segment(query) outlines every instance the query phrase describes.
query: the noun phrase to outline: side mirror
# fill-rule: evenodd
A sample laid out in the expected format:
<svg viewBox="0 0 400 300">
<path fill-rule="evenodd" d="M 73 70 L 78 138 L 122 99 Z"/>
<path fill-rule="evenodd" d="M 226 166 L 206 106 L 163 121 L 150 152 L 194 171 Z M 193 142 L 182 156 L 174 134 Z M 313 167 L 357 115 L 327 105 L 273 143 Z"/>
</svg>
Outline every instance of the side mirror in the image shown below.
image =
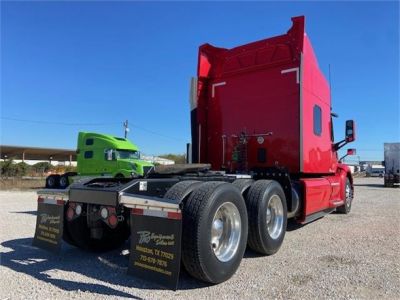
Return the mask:
<svg viewBox="0 0 400 300">
<path fill-rule="evenodd" d="M 347 143 L 350 142 L 354 141 L 356 136 L 355 133 L 355 124 L 353 120 L 348 120 L 346 121 L 345 132 L 345 139 Z"/>
<path fill-rule="evenodd" d="M 113 150 L 107 150 L 106 155 L 108 161 L 114 160 L 113 159 Z"/>
<path fill-rule="evenodd" d="M 342 162 L 344 158 L 350 155 L 356 155 L 356 149 L 350 148 L 351 149 L 347 149 L 347 151 L 346 155 L 342 156 L 339 160 L 341 162 Z"/>
<path fill-rule="evenodd" d="M 340 116 L 336 113 L 332 112 L 331 112 L 331 116 L 337 118 Z"/>
<path fill-rule="evenodd" d="M 351 149 L 347 149 L 347 155 L 356 155 L 356 149 L 350 148 Z"/>
</svg>

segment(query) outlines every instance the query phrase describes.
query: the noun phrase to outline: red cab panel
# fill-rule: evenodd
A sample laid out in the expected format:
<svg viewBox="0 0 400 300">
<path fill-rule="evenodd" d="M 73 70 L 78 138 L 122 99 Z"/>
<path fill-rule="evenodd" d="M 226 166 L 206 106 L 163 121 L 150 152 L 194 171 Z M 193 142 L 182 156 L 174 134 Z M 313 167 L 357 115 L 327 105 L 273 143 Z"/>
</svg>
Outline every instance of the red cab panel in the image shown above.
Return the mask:
<svg viewBox="0 0 400 300">
<path fill-rule="evenodd" d="M 319 68 L 310 42 L 304 31 L 304 17 L 294 17 L 292 28 L 285 34 L 230 49 L 219 48 L 206 44 L 199 48 L 197 92 L 195 102 L 192 106 L 192 152 L 193 162 L 210 162 L 214 170 L 225 170 L 232 173 L 248 172 L 254 169 L 275 166 L 286 167 L 290 173 L 304 173 L 335 174 L 337 162 L 336 155 L 332 149 L 329 86 Z"/>
</svg>

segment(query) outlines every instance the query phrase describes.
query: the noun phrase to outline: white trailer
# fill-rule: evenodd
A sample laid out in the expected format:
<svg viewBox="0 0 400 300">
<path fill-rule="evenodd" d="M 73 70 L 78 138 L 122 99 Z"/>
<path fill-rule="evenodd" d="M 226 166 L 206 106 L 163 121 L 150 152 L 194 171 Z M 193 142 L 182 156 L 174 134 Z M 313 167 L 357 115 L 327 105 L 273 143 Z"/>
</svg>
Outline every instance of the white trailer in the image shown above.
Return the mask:
<svg viewBox="0 0 400 300">
<path fill-rule="evenodd" d="M 384 162 L 385 166 L 384 185 L 386 187 L 392 187 L 396 184 L 400 184 L 400 143 L 384 143 Z"/>
</svg>

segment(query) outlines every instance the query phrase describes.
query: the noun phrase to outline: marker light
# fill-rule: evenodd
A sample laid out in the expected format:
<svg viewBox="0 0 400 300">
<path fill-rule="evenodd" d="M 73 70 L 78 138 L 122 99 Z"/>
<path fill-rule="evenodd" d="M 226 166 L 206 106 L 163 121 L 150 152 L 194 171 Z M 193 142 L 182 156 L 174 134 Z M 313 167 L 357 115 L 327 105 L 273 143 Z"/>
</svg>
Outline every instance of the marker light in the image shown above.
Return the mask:
<svg viewBox="0 0 400 300">
<path fill-rule="evenodd" d="M 67 211 L 67 218 L 68 220 L 72 220 L 74 216 L 74 211 L 70 206 Z"/>
<path fill-rule="evenodd" d="M 79 204 L 77 204 L 75 208 L 75 212 L 77 216 L 80 216 L 82 212 L 82 206 Z"/>
<path fill-rule="evenodd" d="M 111 227 L 115 227 L 117 224 L 118 223 L 118 219 L 117 219 L 116 215 L 112 214 L 108 219 L 108 223 L 109 223 Z"/>
<path fill-rule="evenodd" d="M 104 207 L 102 208 L 100 213 L 102 218 L 105 219 L 107 219 L 108 215 L 108 212 L 107 208 Z"/>
</svg>

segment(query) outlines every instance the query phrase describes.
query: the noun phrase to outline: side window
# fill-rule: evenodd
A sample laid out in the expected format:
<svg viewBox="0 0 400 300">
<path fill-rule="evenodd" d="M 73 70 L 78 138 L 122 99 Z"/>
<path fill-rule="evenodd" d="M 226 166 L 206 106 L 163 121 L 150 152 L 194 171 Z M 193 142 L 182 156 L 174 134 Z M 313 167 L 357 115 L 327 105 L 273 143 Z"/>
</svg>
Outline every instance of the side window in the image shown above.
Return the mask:
<svg viewBox="0 0 400 300">
<path fill-rule="evenodd" d="M 105 160 L 109 161 L 114 160 L 116 159 L 115 155 L 115 151 L 114 151 L 111 149 L 106 149 L 104 152 L 105 156 L 104 157 Z"/>
<path fill-rule="evenodd" d="M 93 151 L 85 151 L 84 156 L 85 159 L 89 159 L 93 157 Z"/>
<path fill-rule="evenodd" d="M 89 138 L 87 139 L 86 140 L 86 145 L 93 145 L 94 143 L 94 142 L 93 138 Z"/>
<path fill-rule="evenodd" d="M 313 111 L 313 130 L 315 135 L 320 136 L 321 136 L 322 128 L 322 113 L 321 108 L 317 105 L 315 105 Z"/>
</svg>

